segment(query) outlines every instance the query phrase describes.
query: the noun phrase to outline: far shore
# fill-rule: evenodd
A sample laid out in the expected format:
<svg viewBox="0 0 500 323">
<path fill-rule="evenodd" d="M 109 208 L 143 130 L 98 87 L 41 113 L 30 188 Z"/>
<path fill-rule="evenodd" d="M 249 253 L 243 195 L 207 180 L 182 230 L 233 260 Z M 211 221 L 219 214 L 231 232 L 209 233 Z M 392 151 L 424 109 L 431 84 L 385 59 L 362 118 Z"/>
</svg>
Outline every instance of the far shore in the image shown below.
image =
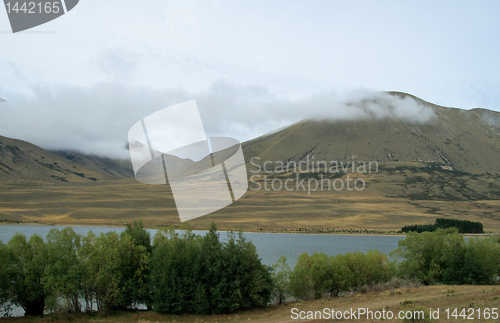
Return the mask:
<svg viewBox="0 0 500 323">
<path fill-rule="evenodd" d="M 235 228 L 234 230 L 217 230 L 220 232 L 233 232 L 256 233 L 290 234 L 321 235 L 331 235 L 354 236 L 382 236 L 386 237 L 395 236 L 406 236 L 406 233 L 396 233 L 398 232 L 391 233 L 382 231 L 378 232 L 372 232 L 368 233 L 364 232 L 342 232 L 316 232 L 294 231 L 271 230 L 267 229 L 251 230 L 239 229 Z M 49 227 L 54 226 L 87 227 L 123 228 L 126 226 L 124 225 L 98 224 L 76 224 L 54 223 L 22 222 L 15 222 L 0 222 L 0 226 L 10 226 L 14 225 L 27 226 L 45 226 Z M 494 232 L 493 233 L 471 234 L 460 234 L 465 238 L 484 237 L 500 235 L 500 233 Z M 190 227 L 181 225 L 179 226 L 172 226 L 177 230 L 184 230 L 188 229 L 199 231 L 207 231 L 209 228 L 197 227 Z M 168 228 L 171 226 L 145 226 L 146 229 L 156 229 L 156 230 Z"/>
</svg>

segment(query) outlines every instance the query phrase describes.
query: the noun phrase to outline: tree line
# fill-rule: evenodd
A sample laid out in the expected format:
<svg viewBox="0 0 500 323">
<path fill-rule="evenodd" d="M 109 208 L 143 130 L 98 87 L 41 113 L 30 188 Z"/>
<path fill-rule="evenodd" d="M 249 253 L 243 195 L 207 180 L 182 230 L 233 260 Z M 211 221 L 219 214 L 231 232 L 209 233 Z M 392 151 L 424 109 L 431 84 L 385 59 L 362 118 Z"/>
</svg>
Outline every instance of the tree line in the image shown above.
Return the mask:
<svg viewBox="0 0 500 323">
<path fill-rule="evenodd" d="M 343 292 L 347 292 L 365 285 L 372 283 L 386 282 L 395 276 L 397 270 L 394 262 L 389 262 L 387 256 L 374 249 L 366 253 L 358 252 L 329 256 L 323 253 L 316 252 L 310 256 L 306 253 L 301 254 L 293 271 L 287 266 L 285 257 L 280 257 L 277 264 L 273 266 L 273 276 L 275 284 L 273 295 L 275 302 L 281 303 L 292 297 L 296 299 L 303 299 L 320 298 L 326 295 L 334 298 Z"/>
<path fill-rule="evenodd" d="M 273 287 L 270 267 L 263 265 L 257 255 L 254 245 L 241 235 L 230 234 L 224 242 L 220 240 L 214 223 L 204 237 L 198 236 L 189 231 L 179 234 L 172 229 L 159 231 L 152 240 L 140 221 L 128 226 L 122 234 L 111 232 L 97 236 L 90 231 L 87 236 L 78 235 L 69 227 L 62 230 L 52 229 L 48 234 L 45 241 L 38 235 L 34 234 L 29 239 L 18 233 L 6 244 L 0 244 L 0 305 L 6 310 L 11 305 L 22 307 L 27 315 L 42 315 L 45 311 L 54 312 L 64 309 L 73 312 L 84 310 L 110 311 L 131 309 L 141 305 L 158 312 L 177 313 L 215 314 L 250 308 L 268 303 Z"/>
<path fill-rule="evenodd" d="M 284 256 L 273 267 L 265 266 L 259 259 L 254 245 L 240 234 L 231 234 L 222 242 L 213 223 L 205 236 L 197 236 L 189 230 L 179 233 L 172 229 L 159 230 L 152 240 L 140 221 L 128 226 L 121 234 L 111 232 L 97 236 L 91 232 L 84 236 L 78 235 L 70 228 L 51 230 L 45 240 L 35 234 L 28 238 L 18 233 L 6 244 L 0 244 L 0 305 L 5 311 L 11 305 L 22 307 L 27 315 L 40 315 L 64 310 L 72 312 L 87 311 L 108 311 L 134 309 L 140 305 L 161 313 L 179 314 L 183 313 L 202 314 L 229 313 L 239 309 L 248 309 L 273 302 L 280 303 L 292 298 L 299 300 L 324 297 L 335 297 L 371 284 L 383 283 L 395 278 L 418 280 L 425 284 L 491 284 L 497 282 L 500 271 L 500 236 L 465 240 L 456 228 L 438 229 L 434 232 L 410 232 L 391 254 L 394 260 L 376 250 L 365 253 L 355 252 L 330 256 L 323 253 L 301 254 L 294 268 L 290 269 Z"/>
<path fill-rule="evenodd" d="M 425 232 L 421 233 L 409 232 L 404 240 L 399 241 L 399 247 L 390 254 L 400 260 L 398 267 L 399 276 L 405 278 L 416 278 L 426 284 L 442 283 L 447 284 L 475 284 L 479 285 L 495 283 L 499 281 L 500 269 L 500 236 L 494 236 L 483 238 L 465 240 L 459 233 L 457 228 L 449 228 L 445 229 L 438 229 L 434 232 Z"/>
<path fill-rule="evenodd" d="M 426 232 L 433 232 L 440 228 L 442 229 L 449 228 L 457 228 L 460 233 L 484 233 L 483 224 L 479 222 L 476 222 L 464 220 L 449 219 L 437 218 L 434 224 L 424 225 L 414 225 L 404 226 L 400 231 L 407 233 L 411 231 L 419 233 Z"/>
<path fill-rule="evenodd" d="M 456 227 L 444 229 L 439 228 L 435 231 L 422 233 L 412 232 L 408 233 L 405 239 L 398 242 L 398 248 L 391 253 L 393 260 L 375 250 L 366 253 L 357 252 L 334 256 L 328 256 L 323 253 L 315 253 L 310 256 L 305 253 L 300 255 L 296 265 L 292 271 L 286 263 L 286 257 L 281 257 L 273 267 L 273 278 L 275 285 L 273 292 L 274 299 L 278 304 L 290 298 L 301 299 L 319 298 L 326 295 L 330 296 L 337 296 L 343 292 L 349 292 L 361 289 L 366 286 L 387 282 L 395 278 L 412 281 L 418 281 L 426 285 L 435 284 L 472 284 L 481 285 L 498 283 L 500 272 L 500 236 L 494 236 L 482 238 L 465 240 Z"/>
</svg>

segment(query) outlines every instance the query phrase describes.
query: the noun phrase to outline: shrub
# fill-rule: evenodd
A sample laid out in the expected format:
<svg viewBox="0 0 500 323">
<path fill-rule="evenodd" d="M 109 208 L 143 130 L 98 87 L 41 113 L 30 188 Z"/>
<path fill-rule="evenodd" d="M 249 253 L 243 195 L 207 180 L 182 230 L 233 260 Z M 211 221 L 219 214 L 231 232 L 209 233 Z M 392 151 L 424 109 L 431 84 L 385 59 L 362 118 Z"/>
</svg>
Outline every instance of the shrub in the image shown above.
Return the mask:
<svg viewBox="0 0 500 323">
<path fill-rule="evenodd" d="M 470 239 L 467 243 L 462 236 L 458 234 L 458 228 L 439 229 L 434 232 L 425 232 L 421 234 L 410 232 L 404 240 L 399 241 L 399 247 L 392 254 L 398 257 L 401 261 L 398 265 L 400 277 L 411 279 L 418 279 L 427 284 L 440 283 L 453 284 L 493 284 L 500 271 L 500 245 L 493 238 L 475 239 Z"/>
<path fill-rule="evenodd" d="M 291 269 L 286 263 L 286 257 L 281 256 L 276 264 L 272 266 L 273 271 L 272 273 L 272 277 L 274 285 L 272 296 L 273 301 L 279 304 L 285 301 L 291 296 L 290 281 Z"/>
<path fill-rule="evenodd" d="M 153 309 L 158 312 L 177 313 L 214 314 L 231 312 L 240 309 L 246 309 L 268 303 L 271 297 L 272 285 L 271 268 L 263 265 L 257 255 L 255 246 L 240 234 L 236 240 L 235 234 L 230 234 L 226 241 L 221 242 L 213 222 L 209 231 L 204 237 L 195 236 L 189 229 L 181 236 L 173 230 L 159 231 L 154 238 L 151 267 L 151 283 L 153 299 Z"/>
<path fill-rule="evenodd" d="M 315 253 L 309 257 L 307 253 L 302 254 L 299 256 L 297 264 L 290 276 L 290 287 L 293 296 L 299 299 L 309 299 L 313 297 L 318 298 L 327 292 L 332 296 L 338 296 L 340 293 L 369 284 L 374 284 L 387 281 L 394 277 L 396 273 L 396 268 L 394 263 L 388 261 L 386 256 L 375 250 L 366 254 L 359 252 L 351 253 L 329 257 L 322 253 Z"/>
</svg>

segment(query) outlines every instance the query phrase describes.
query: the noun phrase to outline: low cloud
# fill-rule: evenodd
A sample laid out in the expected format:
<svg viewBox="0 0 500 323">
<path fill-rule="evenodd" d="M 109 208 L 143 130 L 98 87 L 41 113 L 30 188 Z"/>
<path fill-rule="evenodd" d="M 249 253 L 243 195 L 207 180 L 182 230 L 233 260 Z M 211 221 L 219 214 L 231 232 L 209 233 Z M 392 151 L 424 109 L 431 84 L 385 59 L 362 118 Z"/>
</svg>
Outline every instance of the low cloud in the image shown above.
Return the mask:
<svg viewBox="0 0 500 323">
<path fill-rule="evenodd" d="M 431 108 L 420 105 L 410 97 L 402 98 L 382 93 L 375 93 L 362 89 L 339 94 L 334 92 L 320 93 L 304 99 L 291 101 L 277 96 L 262 87 L 254 86 L 235 86 L 222 81 L 213 84 L 207 91 L 200 93 L 188 93 L 181 89 L 158 90 L 146 87 L 132 87 L 122 84 L 102 83 L 89 88 L 62 86 L 32 86 L 32 96 L 15 99 L 5 103 L 0 111 L 0 135 L 24 140 L 48 149 L 71 149 L 111 157 L 128 158 L 128 152 L 124 147 L 130 127 L 145 116 L 171 105 L 195 98 L 208 136 L 227 136 L 236 138 L 241 141 L 248 140 L 307 118 L 337 120 L 400 118 L 408 121 L 421 123 L 429 121 L 434 115 Z"/>
<path fill-rule="evenodd" d="M 114 49 L 102 52 L 98 58 L 94 60 L 95 64 L 101 72 L 117 81 L 121 81 L 126 80 L 130 78 L 131 73 L 135 71 L 137 67 L 136 59 L 133 55 L 128 53 L 125 49 Z"/>
</svg>

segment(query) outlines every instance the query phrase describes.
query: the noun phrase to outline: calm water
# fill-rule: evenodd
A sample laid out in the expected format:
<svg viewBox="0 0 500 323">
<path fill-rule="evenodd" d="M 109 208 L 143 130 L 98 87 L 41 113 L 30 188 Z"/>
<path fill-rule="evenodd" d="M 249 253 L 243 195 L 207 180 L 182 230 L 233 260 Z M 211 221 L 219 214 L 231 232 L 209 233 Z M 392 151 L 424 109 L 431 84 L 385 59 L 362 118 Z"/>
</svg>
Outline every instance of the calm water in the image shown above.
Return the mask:
<svg viewBox="0 0 500 323">
<path fill-rule="evenodd" d="M 366 252 L 372 249 L 376 249 L 385 254 L 388 254 L 398 246 L 398 241 L 404 239 L 404 236 L 367 236 L 345 235 L 327 235 L 272 233 L 244 233 L 244 236 L 255 245 L 258 253 L 264 264 L 271 265 L 276 263 L 280 256 L 285 256 L 290 267 L 294 266 L 299 254 L 306 252 L 309 254 L 316 252 L 322 252 L 329 255 L 336 255 L 340 253 L 344 253 L 356 251 Z M 62 229 L 66 226 L 47 226 L 7 225 L 5 226 L 0 226 L 0 240 L 5 243 L 9 241 L 16 232 L 20 232 L 28 237 L 35 233 L 45 238 L 50 229 Z M 122 232 L 124 228 L 73 226 L 74 231 L 81 235 L 86 235 L 90 230 L 98 235 L 105 232 L 114 231 L 118 233 Z M 228 235 L 224 232 L 219 232 L 222 240 Z M 197 234 L 204 235 L 207 231 L 193 231 Z M 157 230 L 149 230 L 153 237 Z"/>
</svg>

